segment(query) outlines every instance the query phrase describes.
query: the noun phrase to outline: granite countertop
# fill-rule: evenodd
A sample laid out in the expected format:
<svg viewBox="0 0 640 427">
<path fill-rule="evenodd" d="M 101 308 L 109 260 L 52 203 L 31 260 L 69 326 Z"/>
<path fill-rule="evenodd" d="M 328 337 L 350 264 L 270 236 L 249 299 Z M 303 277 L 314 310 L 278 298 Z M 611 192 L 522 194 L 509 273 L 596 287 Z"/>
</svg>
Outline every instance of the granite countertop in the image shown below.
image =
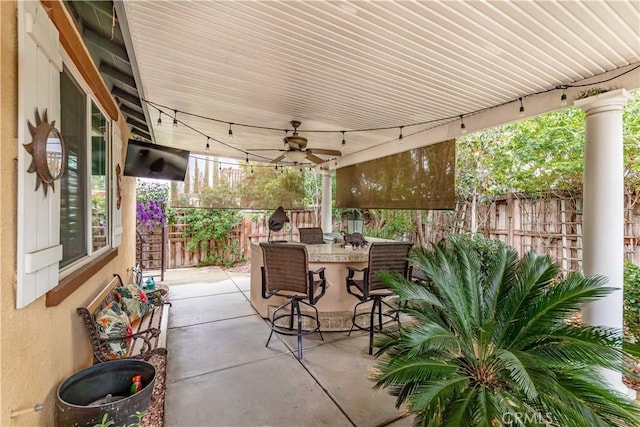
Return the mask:
<svg viewBox="0 0 640 427">
<path fill-rule="evenodd" d="M 355 249 L 349 246 L 343 247 L 339 244 L 305 244 L 307 249 L 309 262 L 314 263 L 333 263 L 356 262 L 368 262 L 369 247 Z M 259 243 L 252 243 L 251 245 L 252 249 L 259 249 Z M 302 243 L 293 241 L 294 244 L 300 244 Z"/>
</svg>

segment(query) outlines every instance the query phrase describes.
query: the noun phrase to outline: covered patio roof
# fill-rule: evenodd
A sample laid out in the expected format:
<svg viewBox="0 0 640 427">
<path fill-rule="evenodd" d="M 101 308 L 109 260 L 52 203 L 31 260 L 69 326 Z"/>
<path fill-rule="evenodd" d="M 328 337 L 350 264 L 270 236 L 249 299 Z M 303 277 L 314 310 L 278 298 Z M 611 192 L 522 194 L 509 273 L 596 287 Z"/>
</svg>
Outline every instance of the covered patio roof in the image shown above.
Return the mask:
<svg viewBox="0 0 640 427">
<path fill-rule="evenodd" d="M 564 90 L 570 103 L 591 84 L 603 90 L 640 87 L 640 1 L 547 2 L 415 1 L 366 2 L 362 1 L 261 1 L 145 2 L 114 2 L 127 47 L 134 51 L 136 79 L 148 113 L 156 143 L 219 156 L 267 162 L 279 156 L 290 120 L 301 120 L 300 133 L 309 140 L 307 148 L 339 150 L 343 156 L 321 156 L 331 169 L 459 136 L 462 120 L 469 131 L 485 128 L 562 108 L 561 97 Z M 180 124 L 176 128 L 171 125 L 175 113 Z M 159 111 L 163 111 L 161 127 L 157 123 Z M 355 131 L 374 128 L 389 128 L 375 131 Z M 231 127 L 234 138 L 227 138 Z M 207 137 L 211 148 L 206 152 Z"/>
</svg>

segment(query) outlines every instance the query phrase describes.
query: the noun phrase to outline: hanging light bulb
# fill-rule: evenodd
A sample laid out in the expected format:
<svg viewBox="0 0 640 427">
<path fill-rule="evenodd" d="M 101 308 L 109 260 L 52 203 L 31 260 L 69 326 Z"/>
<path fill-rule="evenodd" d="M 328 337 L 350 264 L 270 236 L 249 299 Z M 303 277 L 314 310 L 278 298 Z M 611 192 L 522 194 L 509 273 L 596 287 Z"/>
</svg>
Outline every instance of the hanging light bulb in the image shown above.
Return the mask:
<svg viewBox="0 0 640 427">
<path fill-rule="evenodd" d="M 400 126 L 400 131 L 398 139 L 400 143 L 401 141 L 402 143 L 403 137 L 403 126 Z"/>
<path fill-rule="evenodd" d="M 252 175 L 254 172 L 253 166 L 252 165 L 250 172 L 251 172 Z"/>
<path fill-rule="evenodd" d="M 278 166 L 276 163 L 275 168 L 276 172 L 278 170 Z"/>
<path fill-rule="evenodd" d="M 229 123 L 228 137 L 229 139 L 233 139 L 233 132 L 232 127 L 233 123 Z"/>
<path fill-rule="evenodd" d="M 160 126 L 162 125 L 162 111 L 159 110 L 159 116 L 157 121 L 157 125 Z"/>
<path fill-rule="evenodd" d="M 248 165 L 249 162 L 248 153 L 246 153 L 246 162 Z"/>
<path fill-rule="evenodd" d="M 561 106 L 566 106 L 567 104 L 567 98 L 566 91 L 566 87 L 564 87 L 563 90 L 561 97 Z"/>
<path fill-rule="evenodd" d="M 466 134 L 466 128 L 465 124 L 463 120 L 463 115 L 461 115 L 460 118 L 461 122 L 460 126 L 461 132 L 462 134 Z"/>
<path fill-rule="evenodd" d="M 211 138 L 207 137 L 206 147 L 205 147 L 207 152 L 208 150 L 209 152 L 210 147 L 209 140 Z"/>
<path fill-rule="evenodd" d="M 174 110 L 173 126 L 175 129 L 178 125 L 177 116 L 177 110 Z"/>
<path fill-rule="evenodd" d="M 345 135 L 345 131 L 344 130 L 340 132 L 342 132 L 342 139 L 341 143 L 342 145 L 346 145 Z"/>
<path fill-rule="evenodd" d="M 520 103 L 519 114 L 520 117 L 524 117 L 525 109 L 523 105 L 523 99 L 521 96 L 519 99 Z"/>
</svg>

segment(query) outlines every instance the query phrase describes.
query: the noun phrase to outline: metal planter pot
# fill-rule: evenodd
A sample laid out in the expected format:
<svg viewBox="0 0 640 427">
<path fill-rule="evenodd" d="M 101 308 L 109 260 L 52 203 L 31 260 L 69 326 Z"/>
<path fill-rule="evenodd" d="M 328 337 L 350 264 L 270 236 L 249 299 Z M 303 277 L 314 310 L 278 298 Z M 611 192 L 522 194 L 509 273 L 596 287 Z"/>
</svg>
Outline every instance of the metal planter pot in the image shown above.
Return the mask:
<svg viewBox="0 0 640 427">
<path fill-rule="evenodd" d="M 150 402 L 155 381 L 156 373 L 154 366 L 147 362 L 139 360 L 128 359 L 110 361 L 98 364 L 78 372 L 71 376 L 60 384 L 57 391 L 56 402 L 56 417 L 57 425 L 61 427 L 72 426 L 93 426 L 100 423 L 105 413 L 109 413 L 108 420 L 112 421 L 117 425 L 127 425 L 136 422 L 135 412 L 146 410 Z M 133 376 L 141 375 L 142 389 L 138 392 L 132 395 L 130 391 Z"/>
</svg>

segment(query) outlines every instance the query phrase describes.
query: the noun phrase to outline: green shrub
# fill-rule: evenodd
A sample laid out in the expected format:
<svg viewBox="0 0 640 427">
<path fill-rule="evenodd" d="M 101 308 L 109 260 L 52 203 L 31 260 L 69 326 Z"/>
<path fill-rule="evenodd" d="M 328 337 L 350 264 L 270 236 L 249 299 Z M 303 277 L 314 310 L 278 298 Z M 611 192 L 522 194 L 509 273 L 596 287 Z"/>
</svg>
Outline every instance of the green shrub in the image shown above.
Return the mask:
<svg viewBox="0 0 640 427">
<path fill-rule="evenodd" d="M 626 333 L 632 337 L 635 343 L 640 341 L 640 267 L 628 261 L 625 261 L 624 278 L 624 321 Z"/>
</svg>

